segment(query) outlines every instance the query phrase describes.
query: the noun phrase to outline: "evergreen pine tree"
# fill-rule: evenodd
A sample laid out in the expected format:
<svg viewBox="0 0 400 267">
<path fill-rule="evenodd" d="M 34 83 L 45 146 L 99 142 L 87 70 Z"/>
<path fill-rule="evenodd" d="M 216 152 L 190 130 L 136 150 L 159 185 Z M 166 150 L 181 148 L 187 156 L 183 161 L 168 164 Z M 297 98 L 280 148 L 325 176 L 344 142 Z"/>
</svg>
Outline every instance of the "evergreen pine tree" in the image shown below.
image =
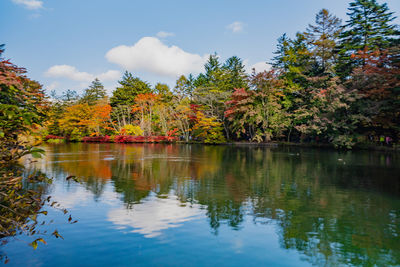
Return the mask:
<svg viewBox="0 0 400 267">
<path fill-rule="evenodd" d="M 311 57 L 311 53 L 308 48 L 305 35 L 301 33 L 297 33 L 296 38 L 292 40 L 285 35 L 287 34 L 282 35 L 278 40 L 277 51 L 273 53 L 276 55 L 271 63 L 274 68 L 276 68 L 281 75 L 281 78 L 285 80 L 288 88 L 291 90 L 297 90 L 304 85 L 306 81 L 304 75 L 309 75 L 312 68 L 310 57 Z"/>
<path fill-rule="evenodd" d="M 345 30 L 340 34 L 340 43 L 338 47 L 339 53 L 339 63 L 337 67 L 338 74 L 343 78 L 347 77 L 355 67 L 366 64 L 364 60 L 351 58 L 358 51 L 368 49 L 369 51 L 376 50 L 382 50 L 388 48 L 393 42 L 393 40 L 398 38 L 398 32 L 395 25 L 391 23 L 395 18 L 386 3 L 380 4 L 375 0 L 356 0 L 350 4 L 349 11 L 347 14 L 350 18 L 345 26 Z"/>
<path fill-rule="evenodd" d="M 110 99 L 111 106 L 125 105 L 132 106 L 135 102 L 135 97 L 139 94 L 149 93 L 152 91 L 149 84 L 143 81 L 137 77 L 134 77 L 131 73 L 126 71 L 123 76 L 121 81 L 119 81 L 120 86 L 113 91 L 113 95 Z"/>
<path fill-rule="evenodd" d="M 335 16 L 329 13 L 329 11 L 323 8 L 316 16 L 315 25 L 309 25 L 305 33 L 306 41 L 311 45 L 312 55 L 314 59 L 319 72 L 323 74 L 327 72 L 332 72 L 332 68 L 335 61 L 336 55 L 334 52 L 337 42 L 339 36 L 342 29 L 341 24 L 341 20 Z"/>
<path fill-rule="evenodd" d="M 228 58 L 224 64 L 222 68 L 226 73 L 228 77 L 229 83 L 231 84 L 232 88 L 244 88 L 248 87 L 246 80 L 246 76 L 244 66 L 242 61 L 239 57 L 235 56 L 231 56 L 233 57 Z"/>
<path fill-rule="evenodd" d="M 215 71 L 219 70 L 221 66 L 218 55 L 215 52 L 214 55 L 210 55 L 208 60 L 205 64 L 204 66 L 205 68 L 205 74 L 206 76 L 209 80 L 213 79 L 213 75 L 215 72 Z"/>
<path fill-rule="evenodd" d="M 106 95 L 106 91 L 103 85 L 98 78 L 95 78 L 90 85 L 85 91 L 83 96 L 81 100 L 81 102 L 90 104 L 91 105 L 95 104 L 98 100 L 103 99 Z"/>
</svg>

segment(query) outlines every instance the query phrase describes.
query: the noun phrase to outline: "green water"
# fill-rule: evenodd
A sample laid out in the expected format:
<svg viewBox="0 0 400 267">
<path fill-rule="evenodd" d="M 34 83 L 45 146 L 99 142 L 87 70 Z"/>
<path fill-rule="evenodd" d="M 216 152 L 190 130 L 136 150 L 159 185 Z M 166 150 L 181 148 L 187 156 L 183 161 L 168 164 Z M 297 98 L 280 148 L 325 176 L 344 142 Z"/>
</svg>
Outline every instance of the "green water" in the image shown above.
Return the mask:
<svg viewBox="0 0 400 267">
<path fill-rule="evenodd" d="M 47 220 L 55 220 L 48 230 L 57 228 L 65 240 L 47 237 L 47 245 L 40 245 L 35 251 L 25 243 L 31 238 L 23 236 L 1 248 L 10 258 L 9 266 L 241 266 L 331 266 L 346 265 L 377 266 L 400 265 L 400 154 L 371 152 L 340 152 L 329 150 L 290 148 L 272 148 L 252 146 L 219 146 L 140 144 L 69 144 L 46 146 L 46 157 L 34 165 L 55 179 L 48 192 L 79 221 L 69 225 L 61 211 L 50 210 Z M 64 180 L 67 175 L 74 175 L 82 179 L 80 184 Z"/>
</svg>

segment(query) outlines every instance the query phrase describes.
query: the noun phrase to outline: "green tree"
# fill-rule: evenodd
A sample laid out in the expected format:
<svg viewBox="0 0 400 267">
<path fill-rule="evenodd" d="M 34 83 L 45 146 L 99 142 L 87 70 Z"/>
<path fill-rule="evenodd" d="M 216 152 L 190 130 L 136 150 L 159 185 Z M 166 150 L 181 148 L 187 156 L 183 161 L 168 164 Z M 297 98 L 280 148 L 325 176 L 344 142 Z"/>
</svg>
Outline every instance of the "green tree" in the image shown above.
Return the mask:
<svg viewBox="0 0 400 267">
<path fill-rule="evenodd" d="M 159 96 L 159 98 L 161 101 L 166 103 L 172 100 L 173 95 L 168 85 L 166 84 L 161 83 L 157 83 L 155 86 L 153 91 Z"/>
<path fill-rule="evenodd" d="M 238 57 L 237 56 L 233 56 L 229 58 L 228 58 L 222 67 L 222 68 L 226 73 L 226 78 L 231 86 L 233 91 L 234 88 L 247 88 L 248 86 L 246 78 L 247 78 L 242 60 Z"/>
<path fill-rule="evenodd" d="M 345 30 L 340 34 L 340 43 L 338 47 L 339 51 L 339 63 L 337 67 L 337 71 L 342 78 L 349 76 L 352 70 L 356 67 L 365 64 L 364 59 L 355 59 L 350 57 L 360 50 L 380 50 L 388 48 L 393 41 L 398 32 L 395 25 L 391 23 L 395 18 L 386 3 L 380 4 L 375 0 L 356 0 L 350 3 L 349 12 L 348 14 L 350 18 L 345 26 Z"/>
<path fill-rule="evenodd" d="M 121 105 L 125 105 L 132 106 L 135 102 L 135 98 L 138 94 L 142 94 L 149 93 L 152 91 L 149 84 L 143 81 L 137 77 L 135 77 L 130 73 L 126 71 L 123 76 L 121 81 L 119 81 L 120 86 L 115 89 L 117 90 L 113 91 L 113 95 L 110 99 L 111 106 L 115 107 Z"/>
<path fill-rule="evenodd" d="M 81 102 L 84 103 L 89 103 L 87 104 L 92 105 L 96 104 L 97 101 L 106 97 L 106 91 L 103 85 L 98 78 L 95 78 L 89 86 L 85 91 L 83 97 L 82 95 Z"/>
<path fill-rule="evenodd" d="M 194 79 L 192 75 L 193 74 L 190 74 L 187 79 L 184 75 L 182 75 L 177 79 L 176 84 L 174 88 L 174 93 L 180 98 L 188 97 L 190 99 L 192 98 L 194 87 Z"/>
<path fill-rule="evenodd" d="M 300 89 L 305 86 L 306 80 L 304 75 L 311 71 L 311 66 L 310 61 L 311 57 L 311 53 L 308 49 L 308 44 L 307 44 L 305 35 L 301 33 L 297 33 L 295 39 L 290 39 L 284 33 L 278 40 L 277 51 L 274 52 L 275 56 L 272 61 L 272 66 L 277 69 L 279 73 L 281 78 L 285 81 L 287 87 L 292 91 L 296 91 Z"/>
<path fill-rule="evenodd" d="M 215 72 L 221 69 L 221 64 L 219 61 L 219 57 L 216 52 L 214 54 L 209 56 L 208 60 L 205 64 L 204 66 L 205 70 L 205 76 L 209 82 L 215 78 L 214 76 Z"/>
</svg>

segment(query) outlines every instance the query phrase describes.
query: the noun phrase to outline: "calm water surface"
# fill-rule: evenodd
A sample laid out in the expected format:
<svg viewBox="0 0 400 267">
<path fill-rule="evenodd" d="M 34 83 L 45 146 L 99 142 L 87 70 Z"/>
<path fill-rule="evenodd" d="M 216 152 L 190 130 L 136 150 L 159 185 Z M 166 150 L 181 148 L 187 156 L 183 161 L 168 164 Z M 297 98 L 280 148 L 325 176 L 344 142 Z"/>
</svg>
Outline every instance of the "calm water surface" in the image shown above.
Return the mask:
<svg viewBox="0 0 400 267">
<path fill-rule="evenodd" d="M 102 266 L 308 266 L 312 265 L 329 266 L 348 265 L 377 266 L 400 265 L 400 154 L 365 152 L 343 152 L 294 148 L 272 148 L 249 146 L 220 146 L 140 144 L 125 145 L 117 144 L 69 144 L 46 146 L 46 157 L 35 165 L 55 180 L 48 192 L 80 222 L 68 225 L 64 214 L 56 210 L 50 210 L 47 220 L 55 220 L 52 225 L 42 227 L 51 230 L 57 228 L 65 240 L 47 236 L 47 245 L 40 244 L 36 251 L 25 243 L 33 240 L 23 236 L 0 249 L 12 259 L 7 266 Z M 64 180 L 69 174 L 81 178 L 81 184 Z"/>
</svg>

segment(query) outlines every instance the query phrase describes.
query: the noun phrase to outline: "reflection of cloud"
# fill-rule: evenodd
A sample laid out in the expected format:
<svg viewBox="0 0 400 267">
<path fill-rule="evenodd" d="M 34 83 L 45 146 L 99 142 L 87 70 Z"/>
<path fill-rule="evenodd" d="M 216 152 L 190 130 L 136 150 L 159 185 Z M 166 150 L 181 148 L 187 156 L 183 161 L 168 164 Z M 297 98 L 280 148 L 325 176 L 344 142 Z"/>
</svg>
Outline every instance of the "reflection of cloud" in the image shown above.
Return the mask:
<svg viewBox="0 0 400 267">
<path fill-rule="evenodd" d="M 52 195 L 52 200 L 56 201 L 62 206 L 60 207 L 70 209 L 72 208 L 79 205 L 83 205 L 88 202 L 93 195 L 82 187 L 77 187 L 76 191 L 72 192 L 71 191 L 67 191 L 59 192 L 57 189 Z"/>
<path fill-rule="evenodd" d="M 236 254 L 237 253 L 242 253 L 243 243 L 244 242 L 240 239 L 237 238 L 233 240 L 233 248 Z"/>
<path fill-rule="evenodd" d="M 62 208 L 70 209 L 79 206 L 84 206 L 90 204 L 94 196 L 93 193 L 80 186 L 77 186 L 75 191 L 70 190 L 64 191 L 64 188 L 56 187 L 55 191 L 51 194 L 52 196 L 52 200 L 60 204 Z M 101 197 L 101 202 L 110 205 L 114 205 L 118 200 L 118 194 L 110 190 L 110 188 L 105 188 L 104 192 L 102 192 Z"/>
<path fill-rule="evenodd" d="M 135 205 L 131 211 L 124 208 L 119 208 L 111 210 L 108 215 L 108 220 L 119 226 L 128 226 L 134 228 L 133 232 L 140 233 L 149 238 L 161 235 L 161 231 L 165 229 L 179 227 L 184 222 L 192 220 L 202 213 L 198 205 L 188 206 L 182 206 L 182 204 L 179 200 L 170 198 L 164 199 L 160 199 L 155 197 L 151 197 L 140 204 Z"/>
</svg>

